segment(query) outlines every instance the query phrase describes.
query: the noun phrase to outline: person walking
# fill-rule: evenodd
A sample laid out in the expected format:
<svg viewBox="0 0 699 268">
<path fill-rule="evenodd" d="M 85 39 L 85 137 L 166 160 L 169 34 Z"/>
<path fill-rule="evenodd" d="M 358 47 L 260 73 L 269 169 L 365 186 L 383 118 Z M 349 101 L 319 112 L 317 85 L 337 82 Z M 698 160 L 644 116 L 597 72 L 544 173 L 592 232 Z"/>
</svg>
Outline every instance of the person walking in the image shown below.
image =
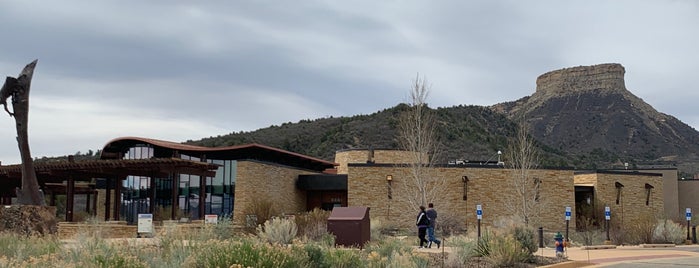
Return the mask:
<svg viewBox="0 0 699 268">
<path fill-rule="evenodd" d="M 436 243 L 438 249 L 439 247 L 440 249 L 441 241 L 436 238 L 435 235 L 435 229 L 437 216 L 437 212 L 434 208 L 434 207 L 433 203 L 429 203 L 428 208 L 425 213 L 428 218 L 429 222 L 427 229 L 428 243 L 426 247 L 431 248 L 433 242 Z"/>
<path fill-rule="evenodd" d="M 428 218 L 426 214 L 425 208 L 424 206 L 420 206 L 420 211 L 418 214 L 416 222 L 416 226 L 418 227 L 418 236 L 420 240 L 420 248 L 426 248 L 426 245 L 429 241 L 425 238 L 427 229 L 430 223 Z"/>
</svg>

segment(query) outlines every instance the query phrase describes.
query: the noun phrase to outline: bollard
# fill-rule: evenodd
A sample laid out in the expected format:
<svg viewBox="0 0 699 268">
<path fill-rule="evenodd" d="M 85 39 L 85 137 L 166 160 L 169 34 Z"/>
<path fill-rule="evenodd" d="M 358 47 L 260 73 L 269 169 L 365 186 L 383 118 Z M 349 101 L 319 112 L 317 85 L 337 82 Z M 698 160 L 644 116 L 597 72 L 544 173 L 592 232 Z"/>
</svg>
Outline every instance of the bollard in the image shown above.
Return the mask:
<svg viewBox="0 0 699 268">
<path fill-rule="evenodd" d="M 543 227 L 539 227 L 538 230 L 539 244 L 539 248 L 544 248 L 543 233 Z"/>
<path fill-rule="evenodd" d="M 693 226 L 692 227 L 692 241 L 695 245 L 697 242 L 696 227 L 696 225 L 695 225 Z"/>
</svg>

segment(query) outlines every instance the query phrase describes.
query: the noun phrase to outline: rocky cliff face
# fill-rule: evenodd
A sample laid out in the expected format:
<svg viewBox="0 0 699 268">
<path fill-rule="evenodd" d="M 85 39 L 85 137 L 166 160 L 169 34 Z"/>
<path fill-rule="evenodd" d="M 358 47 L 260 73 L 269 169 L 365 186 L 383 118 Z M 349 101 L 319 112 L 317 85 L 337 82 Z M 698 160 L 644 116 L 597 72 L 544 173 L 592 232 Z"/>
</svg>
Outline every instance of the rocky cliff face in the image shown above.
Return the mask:
<svg viewBox="0 0 699 268">
<path fill-rule="evenodd" d="M 538 77 L 536 92 L 532 95 L 513 102 L 499 104 L 490 108 L 505 114 L 511 119 L 524 118 L 531 128 L 532 134 L 539 141 L 556 149 L 576 154 L 595 152 L 611 155 L 627 160 L 675 160 L 679 158 L 695 158 L 695 152 L 699 151 L 699 132 L 671 116 L 659 112 L 626 89 L 624 81 L 625 68 L 621 65 L 612 63 L 589 66 L 582 66 L 551 71 Z"/>
</svg>

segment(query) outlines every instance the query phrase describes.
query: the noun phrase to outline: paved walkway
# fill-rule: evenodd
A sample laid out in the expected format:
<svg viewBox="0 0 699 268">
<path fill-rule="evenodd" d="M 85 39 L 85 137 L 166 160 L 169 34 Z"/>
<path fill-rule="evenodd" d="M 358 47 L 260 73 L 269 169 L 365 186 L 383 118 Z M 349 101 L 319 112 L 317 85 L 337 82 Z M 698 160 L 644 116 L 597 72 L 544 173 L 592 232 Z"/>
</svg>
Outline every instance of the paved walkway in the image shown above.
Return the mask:
<svg viewBox="0 0 699 268">
<path fill-rule="evenodd" d="M 646 248 L 639 246 L 617 246 L 616 248 L 598 249 L 584 249 L 579 247 L 567 248 L 566 255 L 571 262 L 548 266 L 560 268 L 569 267 L 600 267 L 615 266 L 620 263 L 649 262 L 660 259 L 664 259 L 666 263 L 671 263 L 675 261 L 681 263 L 686 259 L 699 259 L 699 245 L 682 245 L 673 247 L 664 247 Z M 535 255 L 551 257 L 555 257 L 555 249 L 551 248 L 545 248 L 539 250 Z"/>
</svg>

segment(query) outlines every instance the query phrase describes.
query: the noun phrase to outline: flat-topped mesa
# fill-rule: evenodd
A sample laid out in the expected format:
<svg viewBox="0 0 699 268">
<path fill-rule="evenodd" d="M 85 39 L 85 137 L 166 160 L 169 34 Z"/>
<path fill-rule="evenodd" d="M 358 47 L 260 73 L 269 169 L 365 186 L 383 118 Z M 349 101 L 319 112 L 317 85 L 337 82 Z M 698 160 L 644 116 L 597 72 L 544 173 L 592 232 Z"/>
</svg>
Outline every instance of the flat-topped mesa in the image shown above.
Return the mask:
<svg viewBox="0 0 699 268">
<path fill-rule="evenodd" d="M 557 95 L 569 93 L 580 93 L 590 91 L 601 93 L 613 91 L 626 90 L 624 80 L 625 69 L 621 64 L 613 63 L 566 68 L 545 73 L 538 77 L 536 83 L 537 84 L 536 93 L 546 95 L 554 94 Z"/>
</svg>

